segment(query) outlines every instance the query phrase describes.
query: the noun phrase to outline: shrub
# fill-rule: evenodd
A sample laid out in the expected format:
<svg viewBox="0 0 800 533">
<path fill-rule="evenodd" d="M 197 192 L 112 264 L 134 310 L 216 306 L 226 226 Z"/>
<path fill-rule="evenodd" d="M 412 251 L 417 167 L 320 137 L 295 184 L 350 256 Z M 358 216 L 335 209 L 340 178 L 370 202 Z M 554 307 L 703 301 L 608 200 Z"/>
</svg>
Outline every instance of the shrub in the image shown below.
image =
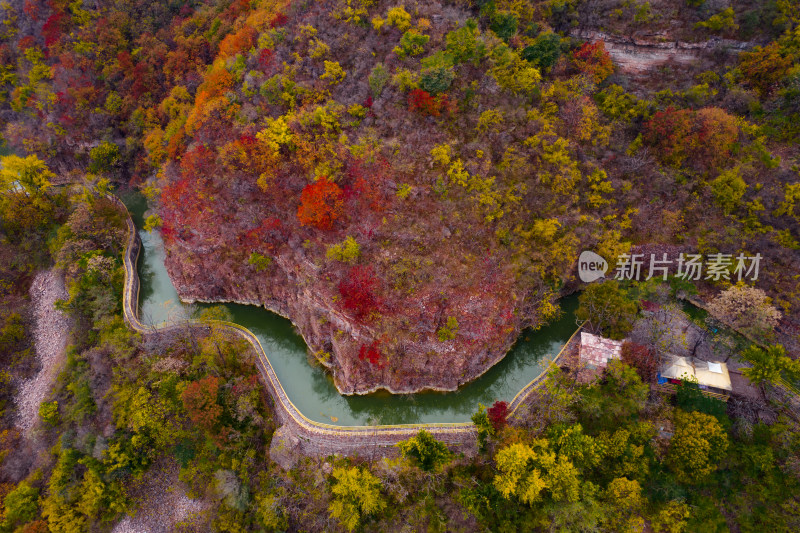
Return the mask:
<svg viewBox="0 0 800 533">
<path fill-rule="evenodd" d="M 217 402 L 217 398 L 221 379 L 215 376 L 208 376 L 197 381 L 190 383 L 182 393 L 182 401 L 188 415 L 192 422 L 209 432 L 214 431 L 222 414 L 222 408 Z"/>
<path fill-rule="evenodd" d="M 610 56 L 606 50 L 603 42 L 599 41 L 595 43 L 585 43 L 578 49 L 573 52 L 573 62 L 578 69 L 583 73 L 588 75 L 594 82 L 599 83 L 613 73 L 614 67 Z"/>
<path fill-rule="evenodd" d="M 368 79 L 370 90 L 374 98 L 378 98 L 381 94 L 387 82 L 390 78 L 390 75 L 388 71 L 381 62 L 373 67 Z"/>
<path fill-rule="evenodd" d="M 159 215 L 156 214 L 148 216 L 145 220 L 145 223 L 143 229 L 149 233 L 158 228 L 162 226 L 163 222 L 162 218 Z"/>
<path fill-rule="evenodd" d="M 38 413 L 41 420 L 51 426 L 57 426 L 60 420 L 57 400 L 50 402 L 42 402 L 39 407 Z"/>
<path fill-rule="evenodd" d="M 629 366 L 635 369 L 644 383 L 651 383 L 655 381 L 657 370 L 658 372 L 658 359 L 655 353 L 647 347 L 627 340 L 622 346 L 621 353 L 621 360 Z"/>
<path fill-rule="evenodd" d="M 482 59 L 486 54 L 486 45 L 480 38 L 480 32 L 475 20 L 469 18 L 464 26 L 447 34 L 445 38 L 446 42 L 446 51 L 452 57 L 454 62 L 459 63 L 470 61 L 476 63 Z"/>
<path fill-rule="evenodd" d="M 448 316 L 446 326 L 441 327 L 437 332 L 437 336 L 439 341 L 443 342 L 454 339 L 457 333 L 458 329 L 458 322 L 455 316 Z"/>
<path fill-rule="evenodd" d="M 735 30 L 739 28 L 738 24 L 735 23 L 735 13 L 733 7 L 728 7 L 721 12 L 710 17 L 708 20 L 695 24 L 695 28 L 704 28 L 713 31 L 720 31 Z"/>
<path fill-rule="evenodd" d="M 89 171 L 93 173 L 104 172 L 110 172 L 119 160 L 119 150 L 118 145 L 105 141 L 90 150 L 90 158 Z"/>
<path fill-rule="evenodd" d="M 335 85 L 343 81 L 346 76 L 346 73 L 338 62 L 325 60 L 324 63 L 325 72 L 320 77 L 320 79 L 327 80 L 330 85 Z"/>
<path fill-rule="evenodd" d="M 443 108 L 448 102 L 447 95 L 440 95 L 436 97 L 431 96 L 428 92 L 422 89 L 413 89 L 409 94 L 409 109 L 412 111 L 418 111 L 424 115 L 435 116 L 439 116 Z"/>
<path fill-rule="evenodd" d="M 513 13 L 501 11 L 495 13 L 491 18 L 490 28 L 497 36 L 505 41 L 507 41 L 516 34 L 518 26 L 518 19 Z"/>
<path fill-rule="evenodd" d="M 311 225 L 324 230 L 330 229 L 335 221 L 342 215 L 344 198 L 343 192 L 339 186 L 325 176 L 321 176 L 313 183 L 306 186 L 301 193 L 301 203 L 298 209 L 297 215 L 302 225 Z"/>
<path fill-rule="evenodd" d="M 424 46 L 429 41 L 430 37 L 427 35 L 421 33 L 414 29 L 410 29 L 403 34 L 400 41 L 400 45 L 395 47 L 392 51 L 401 59 L 405 59 L 406 57 L 419 55 L 424 52 Z"/>
<path fill-rule="evenodd" d="M 270 266 L 272 262 L 272 258 L 261 254 L 257 252 L 252 252 L 248 259 L 248 264 L 252 265 L 258 273 L 266 269 Z"/>
<path fill-rule="evenodd" d="M 397 445 L 400 449 L 403 456 L 424 471 L 429 472 L 435 472 L 439 471 L 448 463 L 452 460 L 453 455 L 444 443 L 437 440 L 428 432 L 421 430 L 417 435 L 404 441 L 399 442 Z"/>
<path fill-rule="evenodd" d="M 705 170 L 718 167 L 728 161 L 731 150 L 738 137 L 738 128 L 735 118 L 718 108 L 706 108 L 696 111 L 689 109 L 676 110 L 670 107 L 663 111 L 659 111 L 645 124 L 644 141 L 655 147 L 661 160 L 669 165 L 680 166 L 686 161 Z"/>
<path fill-rule="evenodd" d="M 533 44 L 524 48 L 521 53 L 521 57 L 539 67 L 549 70 L 557 61 L 561 54 L 561 39 L 559 35 L 552 33 L 540 34 L 535 40 Z"/>
<path fill-rule="evenodd" d="M 359 352 L 359 359 L 363 361 L 365 360 L 369 361 L 373 365 L 378 365 L 382 354 L 380 350 L 378 341 L 374 341 L 369 345 L 361 345 Z"/>
<path fill-rule="evenodd" d="M 407 198 L 413 189 L 412 185 L 405 183 L 401 183 L 396 192 L 396 196 L 400 199 L 403 200 Z"/>
<path fill-rule="evenodd" d="M 401 31 L 405 31 L 409 29 L 411 25 L 411 15 L 405 10 L 403 6 L 398 6 L 391 8 L 387 11 L 386 20 L 386 24 L 389 26 L 394 26 Z"/>
<path fill-rule="evenodd" d="M 349 236 L 341 243 L 333 245 L 329 247 L 326 253 L 327 258 L 343 262 L 354 262 L 360 257 L 360 246 L 353 237 Z"/>
<path fill-rule="evenodd" d="M 740 175 L 738 167 L 730 170 L 721 172 L 711 183 L 712 192 L 717 203 L 723 210 L 725 214 L 730 214 L 739 204 L 747 188 L 747 184 Z"/>
<path fill-rule="evenodd" d="M 349 310 L 354 311 L 357 317 L 362 318 L 366 316 L 378 308 L 379 302 L 375 293 L 378 283 L 371 266 L 358 265 L 351 268 L 347 273 L 344 279 L 339 282 L 338 289 L 340 294 L 345 308 Z"/>
<path fill-rule="evenodd" d="M 629 299 L 626 294 L 619 286 L 616 281 L 609 280 L 604 282 L 589 285 L 579 297 L 579 306 L 575 314 L 581 321 L 588 321 L 590 327 L 601 332 L 613 339 L 623 339 L 631 330 L 638 311 L 636 304 Z"/>
<path fill-rule="evenodd" d="M 757 46 L 751 51 L 741 53 L 739 69 L 746 83 L 752 87 L 756 88 L 762 96 L 772 93 L 789 73 L 792 67 L 792 60 L 790 56 L 781 53 L 781 47 L 776 40 L 764 47 Z"/>
<path fill-rule="evenodd" d="M 424 70 L 420 82 L 420 88 L 432 95 L 440 94 L 448 89 L 455 78 L 455 74 L 452 68 L 441 67 Z"/>
<path fill-rule="evenodd" d="M 487 411 L 488 420 L 489 420 L 495 432 L 499 432 L 507 423 L 507 419 L 509 412 L 508 403 L 504 401 L 495 401 L 493 405 Z"/>
</svg>

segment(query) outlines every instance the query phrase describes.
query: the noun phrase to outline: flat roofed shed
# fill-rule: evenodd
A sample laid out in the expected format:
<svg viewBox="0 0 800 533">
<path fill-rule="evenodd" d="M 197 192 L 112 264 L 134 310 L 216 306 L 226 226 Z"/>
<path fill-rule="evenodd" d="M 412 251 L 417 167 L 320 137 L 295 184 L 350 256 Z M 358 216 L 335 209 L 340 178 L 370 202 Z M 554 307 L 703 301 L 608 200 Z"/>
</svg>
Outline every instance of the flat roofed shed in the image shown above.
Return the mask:
<svg viewBox="0 0 800 533">
<path fill-rule="evenodd" d="M 622 342 L 609 339 L 586 332 L 581 332 L 580 360 L 589 366 L 596 369 L 602 369 L 606 367 L 609 360 L 621 358 L 621 350 Z"/>
<path fill-rule="evenodd" d="M 693 378 L 697 380 L 698 385 L 728 391 L 732 391 L 731 381 L 726 364 L 721 362 L 710 362 L 693 358 L 687 358 L 667 355 L 659 373 L 661 378 L 667 379 L 680 380 L 682 381 Z"/>
</svg>

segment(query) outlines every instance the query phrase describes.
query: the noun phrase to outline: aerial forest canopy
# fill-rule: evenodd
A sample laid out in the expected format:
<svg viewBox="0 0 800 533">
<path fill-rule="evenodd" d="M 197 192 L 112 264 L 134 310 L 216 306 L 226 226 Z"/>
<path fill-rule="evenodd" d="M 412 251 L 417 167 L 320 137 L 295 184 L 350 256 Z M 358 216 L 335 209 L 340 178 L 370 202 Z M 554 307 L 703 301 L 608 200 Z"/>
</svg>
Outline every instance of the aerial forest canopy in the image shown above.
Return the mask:
<svg viewBox="0 0 800 533">
<path fill-rule="evenodd" d="M 800 530 L 800 410 L 795 386 L 800 380 L 800 6 L 799 0 L 187 0 L 0 0 L 0 533 L 119 531 L 150 492 L 184 515 L 157 525 L 178 531 L 191 507 L 205 528 L 220 531 L 393 531 L 402 523 L 418 531 L 782 532 Z M 394 457 L 296 457 L 252 346 L 215 326 L 134 333 L 124 321 L 128 216 L 112 193 L 144 194 L 150 206 L 142 228 L 163 238 L 167 270 L 183 301 L 258 304 L 290 318 L 341 393 L 452 391 L 488 371 L 526 331 L 559 318 L 561 298 L 581 291 L 575 318 L 608 343 L 628 339 L 595 380 L 556 368 L 541 375 L 530 401 L 515 412 L 501 397 L 491 407 L 475 404 L 467 456 L 425 430 L 380 452 Z M 736 371 L 750 396 L 735 394 L 727 405 L 686 380 L 663 395 L 659 358 L 674 350 L 693 356 L 710 347 Z M 714 271 L 683 279 L 673 267 L 653 274 L 652 258 L 717 257 Z M 607 279 L 583 284 L 577 259 L 588 250 L 604 261 Z M 639 277 L 619 275 L 637 253 L 644 258 Z M 62 319 L 45 335 L 37 324 L 58 312 Z M 565 367 L 580 359 L 574 343 L 563 350 Z M 43 344 L 58 352 L 48 367 L 39 352 Z M 229 317 L 224 307 L 201 312 L 201 318 Z M 760 259 L 742 275 L 736 257 Z"/>
<path fill-rule="evenodd" d="M 291 317 L 342 391 L 451 389 L 477 376 L 501 357 L 525 327 L 542 325 L 558 314 L 558 297 L 576 288 L 575 263 L 581 250 L 592 249 L 611 262 L 634 247 L 673 252 L 765 255 L 760 281 L 788 316 L 798 311 L 798 180 L 796 153 L 800 43 L 796 5 L 787 2 L 715 12 L 703 2 L 667 3 L 661 13 L 647 2 L 615 8 L 600 2 L 461 2 L 396 4 L 363 0 L 320 2 L 74 3 L 26 0 L 20 8 L 4 3 L 2 98 L 5 140 L 17 150 L 39 155 L 66 179 L 109 180 L 141 186 L 156 207 L 147 227 L 160 227 L 168 253 L 167 266 L 178 291 L 185 300 L 257 302 Z M 700 55 L 689 65 L 659 67 L 643 76 L 616 66 L 603 40 L 579 37 L 601 15 L 609 19 L 609 35 L 630 33 L 638 22 L 663 33 L 671 17 L 684 23 L 673 40 L 699 42 L 725 37 L 735 49 Z M 700 280 L 705 290 L 718 290 L 730 279 Z"/>
</svg>

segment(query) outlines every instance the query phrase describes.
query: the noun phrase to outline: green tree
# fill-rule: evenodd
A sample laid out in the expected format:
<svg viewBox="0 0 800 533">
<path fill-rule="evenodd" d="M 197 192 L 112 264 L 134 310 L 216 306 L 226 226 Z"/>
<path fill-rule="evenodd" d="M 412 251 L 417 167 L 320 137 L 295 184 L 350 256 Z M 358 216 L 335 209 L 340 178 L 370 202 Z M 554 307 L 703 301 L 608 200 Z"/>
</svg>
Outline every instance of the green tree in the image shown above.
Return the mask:
<svg viewBox="0 0 800 533">
<path fill-rule="evenodd" d="M 38 413 L 41 420 L 51 426 L 56 426 L 59 422 L 59 415 L 58 402 L 54 400 L 51 402 L 43 402 L 40 404 Z"/>
<path fill-rule="evenodd" d="M 392 50 L 400 59 L 404 59 L 409 56 L 415 56 L 423 53 L 425 44 L 429 41 L 430 36 L 422 34 L 415 29 L 410 29 L 402 35 L 399 46 L 397 46 Z"/>
<path fill-rule="evenodd" d="M 638 481 L 623 477 L 612 480 L 605 491 L 604 498 L 607 504 L 604 521 L 608 530 L 620 533 L 637 533 L 643 531 L 644 521 L 640 514 L 644 501 L 641 492 L 641 487 Z"/>
<path fill-rule="evenodd" d="M 17 191 L 21 191 L 27 196 L 37 197 L 44 195 L 51 186 L 51 181 L 56 175 L 49 170 L 46 164 L 35 155 L 31 155 L 23 158 L 15 155 L 11 155 L 0 158 L 0 186 L 3 195 L 12 194 Z"/>
<path fill-rule="evenodd" d="M 688 413 L 678 409 L 674 415 L 675 431 L 670 444 L 667 459 L 667 463 L 676 475 L 677 480 L 688 483 L 700 483 L 709 477 L 718 467 L 728 448 L 728 437 L 723 427 L 715 417 L 699 412 L 692 412 Z"/>
<path fill-rule="evenodd" d="M 659 533 L 681 533 L 685 531 L 688 525 L 687 521 L 691 515 L 691 510 L 688 504 L 682 501 L 672 500 L 662 507 L 656 514 L 651 521 L 652 529 Z"/>
<path fill-rule="evenodd" d="M 741 176 L 738 167 L 726 171 L 722 171 L 711 183 L 711 189 L 717 203 L 723 210 L 727 214 L 731 213 L 739 204 L 741 199 L 746 191 L 747 185 Z"/>
<path fill-rule="evenodd" d="M 518 26 L 518 19 L 514 13 L 503 11 L 497 11 L 491 18 L 490 28 L 497 36 L 505 41 L 507 41 L 516 34 Z"/>
<path fill-rule="evenodd" d="M 386 83 L 391 77 L 388 71 L 382 63 L 378 63 L 373 68 L 368 78 L 369 86 L 373 97 L 377 98 L 381 95 Z"/>
<path fill-rule="evenodd" d="M 12 531 L 15 527 L 31 521 L 37 516 L 39 507 L 38 502 L 39 490 L 28 483 L 23 481 L 14 489 L 7 494 L 3 500 L 5 510 L 3 514 L 3 520 L 0 524 L 0 530 Z"/>
<path fill-rule="evenodd" d="M 435 472 L 439 471 L 448 463 L 452 460 L 453 455 L 444 443 L 437 440 L 429 432 L 421 430 L 417 435 L 397 444 L 400 449 L 403 456 L 424 471 L 429 472 Z"/>
<path fill-rule="evenodd" d="M 579 306 L 576 312 L 577 318 L 582 321 L 587 321 L 590 328 L 601 332 L 611 338 L 619 340 L 625 338 L 632 328 L 638 311 L 637 306 L 634 302 L 628 299 L 625 291 L 621 289 L 616 281 L 609 280 L 604 282 L 589 285 L 579 297 Z"/>
<path fill-rule="evenodd" d="M 332 245 L 326 250 L 326 258 L 334 260 L 349 263 L 355 262 L 360 256 L 360 246 L 353 237 L 349 236 L 341 243 Z"/>
<path fill-rule="evenodd" d="M 564 456 L 559 456 L 550 449 L 548 441 L 544 439 L 535 439 L 531 445 L 523 443 L 512 444 L 500 450 L 495 457 L 496 466 L 498 471 L 494 479 L 494 487 L 506 498 L 516 497 L 523 503 L 530 504 L 542 500 L 547 493 L 554 502 L 577 502 L 580 496 L 580 482 L 578 469 Z"/>
<path fill-rule="evenodd" d="M 616 428 L 627 419 L 637 415 L 644 408 L 649 392 L 649 386 L 642 382 L 636 370 L 617 360 L 610 360 L 606 368 L 603 382 L 593 384 L 581 390 L 581 401 L 578 407 L 580 415 L 585 427 L 592 427 L 602 429 L 612 429 Z"/>
<path fill-rule="evenodd" d="M 533 44 L 528 46 L 523 49 L 520 55 L 524 59 L 543 69 L 549 70 L 556 62 L 561 55 L 561 39 L 559 35 L 551 32 L 538 35 Z"/>
<path fill-rule="evenodd" d="M 786 349 L 779 344 L 763 347 L 753 344 L 746 349 L 742 355 L 747 362 L 751 363 L 752 367 L 743 369 L 742 372 L 753 384 L 762 385 L 766 383 L 776 383 L 783 377 L 793 380 L 800 378 L 800 361 L 792 359 L 786 355 Z"/>
<path fill-rule="evenodd" d="M 348 531 L 352 531 L 360 525 L 365 517 L 379 512 L 385 508 L 386 503 L 380 493 L 381 487 L 381 481 L 367 470 L 357 467 L 339 467 L 334 469 L 332 474 L 334 481 L 331 489 L 333 500 L 329 507 L 332 516 L 338 520 Z"/>
<path fill-rule="evenodd" d="M 446 44 L 446 51 L 452 57 L 456 63 L 461 63 L 470 61 L 476 64 L 486 55 L 486 45 L 480 37 L 480 32 L 477 23 L 474 19 L 468 19 L 462 27 L 448 33 L 445 38 Z"/>
<path fill-rule="evenodd" d="M 118 164 L 120 158 L 119 147 L 115 144 L 104 140 L 102 143 L 90 150 L 90 159 L 89 170 L 92 174 L 100 172 L 104 173 L 109 172 Z"/>
</svg>

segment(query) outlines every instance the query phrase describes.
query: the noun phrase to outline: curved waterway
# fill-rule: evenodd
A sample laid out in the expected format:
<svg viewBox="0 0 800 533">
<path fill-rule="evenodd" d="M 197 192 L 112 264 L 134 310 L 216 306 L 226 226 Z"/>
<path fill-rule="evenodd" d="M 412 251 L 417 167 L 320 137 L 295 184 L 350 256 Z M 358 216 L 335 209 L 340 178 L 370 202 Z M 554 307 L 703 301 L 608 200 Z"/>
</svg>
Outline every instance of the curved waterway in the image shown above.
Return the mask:
<svg viewBox="0 0 800 533">
<path fill-rule="evenodd" d="M 560 301 L 564 313 L 560 319 L 536 331 L 526 330 L 505 358 L 476 380 L 452 392 L 430 392 L 402 395 L 381 392 L 360 396 L 346 396 L 339 394 L 329 374 L 309 357 L 307 346 L 290 321 L 260 307 L 226 303 L 233 315 L 233 321 L 247 328 L 257 336 L 288 396 L 300 412 L 313 421 L 349 426 L 360 425 L 468 422 L 480 403 L 490 405 L 496 400 L 511 401 L 517 393 L 544 370 L 577 328 L 574 314 L 578 299 L 573 296 Z M 139 257 L 138 270 L 141 285 L 139 299 L 140 318 L 143 323 L 155 325 L 164 322 L 174 322 L 187 318 L 192 309 L 203 305 L 188 306 L 181 303 L 164 265 L 165 254 L 160 234 L 138 230 L 143 246 Z M 122 197 L 137 227 L 142 228 L 146 202 L 143 196 L 131 194 Z"/>
</svg>

